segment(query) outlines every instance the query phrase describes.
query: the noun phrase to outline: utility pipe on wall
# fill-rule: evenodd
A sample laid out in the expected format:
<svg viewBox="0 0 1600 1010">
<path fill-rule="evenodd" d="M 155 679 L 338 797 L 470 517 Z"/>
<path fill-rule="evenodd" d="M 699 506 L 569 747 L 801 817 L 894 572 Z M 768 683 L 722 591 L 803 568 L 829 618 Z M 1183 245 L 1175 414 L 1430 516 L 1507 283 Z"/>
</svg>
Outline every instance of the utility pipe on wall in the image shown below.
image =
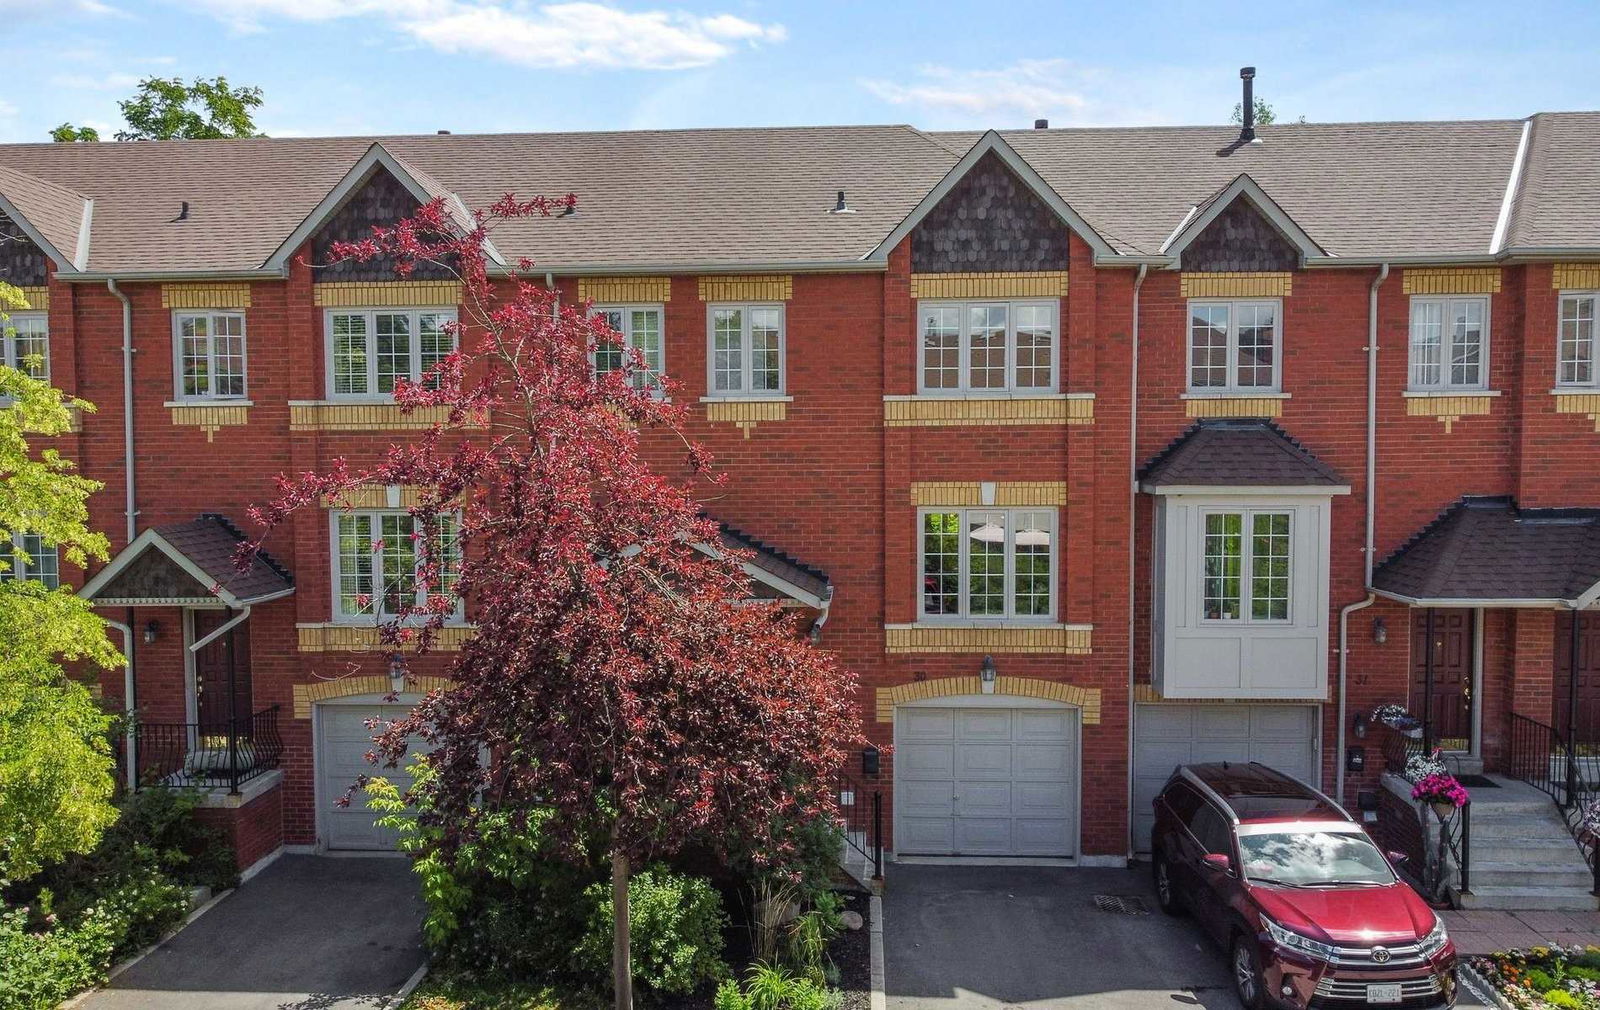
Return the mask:
<svg viewBox="0 0 1600 1010">
<path fill-rule="evenodd" d="M 1350 615 L 1374 604 L 1376 597 L 1372 590 L 1375 543 L 1376 426 L 1378 339 L 1378 291 L 1390 273 L 1389 263 L 1380 264 L 1378 273 L 1369 287 L 1369 310 L 1367 351 L 1367 407 L 1364 546 L 1364 599 L 1343 607 L 1340 612 L 1339 628 L 1337 688 L 1336 799 L 1341 805 L 1345 804 L 1348 653 L 1348 627 Z"/>
<path fill-rule="evenodd" d="M 134 452 L 133 354 L 131 303 L 127 296 L 119 289 L 114 278 L 107 278 L 107 289 L 122 302 L 123 334 L 122 354 L 123 358 L 124 446 L 126 542 L 131 544 L 136 535 L 135 459 Z"/>
<path fill-rule="evenodd" d="M 1140 311 L 1140 292 L 1148 272 L 1148 264 L 1140 264 L 1134 281 L 1132 299 L 1130 388 L 1129 495 L 1127 532 L 1128 540 L 1128 621 L 1127 640 L 1128 662 L 1127 695 L 1128 728 L 1127 737 L 1127 796 L 1126 807 L 1129 812 L 1129 858 L 1137 849 L 1136 841 L 1132 837 L 1133 779 L 1135 720 L 1135 701 L 1134 680 L 1136 671 L 1134 645 L 1136 627 L 1135 608 L 1136 576 L 1135 526 L 1138 486 L 1137 476 L 1138 462 L 1138 398 Z"/>
</svg>

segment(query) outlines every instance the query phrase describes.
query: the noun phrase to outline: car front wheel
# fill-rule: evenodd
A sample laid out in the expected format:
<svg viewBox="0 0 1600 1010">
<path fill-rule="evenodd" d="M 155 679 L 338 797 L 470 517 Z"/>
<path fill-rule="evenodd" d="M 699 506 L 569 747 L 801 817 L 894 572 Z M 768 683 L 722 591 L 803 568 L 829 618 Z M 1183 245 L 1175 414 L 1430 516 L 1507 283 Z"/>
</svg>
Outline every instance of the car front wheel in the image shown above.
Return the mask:
<svg viewBox="0 0 1600 1010">
<path fill-rule="evenodd" d="M 1245 935 L 1236 935 L 1231 950 L 1231 963 L 1238 999 L 1247 1010 L 1261 1010 L 1266 1005 L 1262 975 L 1254 943 Z"/>
<path fill-rule="evenodd" d="M 1165 914 L 1174 916 L 1181 915 L 1184 911 L 1183 903 L 1177 892 L 1170 864 L 1163 854 L 1158 851 L 1152 855 L 1153 877 L 1158 906 Z"/>
</svg>

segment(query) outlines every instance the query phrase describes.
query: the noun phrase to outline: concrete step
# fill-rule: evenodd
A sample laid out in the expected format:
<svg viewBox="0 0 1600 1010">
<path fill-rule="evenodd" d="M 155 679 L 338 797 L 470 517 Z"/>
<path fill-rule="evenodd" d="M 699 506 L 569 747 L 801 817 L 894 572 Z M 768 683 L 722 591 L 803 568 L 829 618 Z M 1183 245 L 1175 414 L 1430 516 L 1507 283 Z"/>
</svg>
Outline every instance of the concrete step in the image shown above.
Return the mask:
<svg viewBox="0 0 1600 1010">
<path fill-rule="evenodd" d="M 1473 892 L 1460 895 L 1460 904 L 1467 909 L 1541 910 L 1600 910 L 1600 900 L 1585 888 L 1565 887 L 1542 888 L 1505 887 L 1493 885 L 1479 885 L 1474 881 Z"/>
<path fill-rule="evenodd" d="M 1471 881 L 1474 887 L 1503 887 L 1535 890 L 1554 887 L 1569 887 L 1587 890 L 1592 886 L 1593 878 L 1589 868 L 1580 860 L 1575 859 L 1564 865 L 1542 865 L 1511 861 L 1478 861 L 1475 853 L 1470 867 Z"/>
<path fill-rule="evenodd" d="M 1472 804 L 1471 815 L 1474 822 L 1481 820 L 1498 820 L 1530 817 L 1535 818 L 1559 818 L 1560 814 L 1555 801 L 1540 794 L 1537 798 L 1513 799 L 1490 801 L 1476 801 Z"/>
<path fill-rule="evenodd" d="M 1504 862 L 1522 865 L 1569 865 L 1582 863 L 1582 857 L 1574 840 L 1567 834 L 1558 837 L 1504 838 L 1486 838 L 1475 832 L 1471 845 L 1471 856 L 1474 863 Z"/>
<path fill-rule="evenodd" d="M 1556 814 L 1495 817 L 1483 817 L 1475 807 L 1471 816 L 1471 831 L 1475 843 L 1479 838 L 1490 839 L 1497 838 L 1514 839 L 1566 837 L 1570 842 L 1571 834 L 1564 821 Z M 1429 825 L 1432 831 L 1437 831 L 1437 825 Z"/>
</svg>

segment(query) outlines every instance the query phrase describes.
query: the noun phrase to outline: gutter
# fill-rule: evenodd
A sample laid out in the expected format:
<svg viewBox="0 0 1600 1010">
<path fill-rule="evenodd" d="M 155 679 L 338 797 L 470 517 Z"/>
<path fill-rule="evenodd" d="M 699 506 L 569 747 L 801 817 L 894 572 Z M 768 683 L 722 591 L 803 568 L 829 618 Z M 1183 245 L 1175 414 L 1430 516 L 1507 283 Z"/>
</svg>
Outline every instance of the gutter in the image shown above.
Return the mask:
<svg viewBox="0 0 1600 1010">
<path fill-rule="evenodd" d="M 1127 763 L 1127 796 L 1125 807 L 1129 813 L 1129 859 L 1138 847 L 1132 835 L 1134 739 L 1136 726 L 1135 681 L 1136 673 L 1134 643 L 1136 628 L 1136 511 L 1139 488 L 1137 439 L 1138 429 L 1140 318 L 1140 291 L 1148 273 L 1148 265 L 1141 264 L 1134 280 L 1132 295 L 1130 394 L 1129 472 L 1130 486 L 1128 506 L 1128 616 L 1127 647 L 1128 659 L 1127 696 L 1128 730 L 1126 737 Z"/>
<path fill-rule="evenodd" d="M 204 647 L 247 619 L 251 612 L 251 606 L 247 605 L 230 619 L 188 647 L 190 652 L 196 654 Z"/>
<path fill-rule="evenodd" d="M 288 278 L 287 269 L 264 268 L 249 270 L 214 271 L 118 271 L 114 273 L 102 271 L 58 272 L 55 276 L 58 280 L 77 283 L 175 281 L 213 280 L 217 281 L 240 280 L 280 280 Z"/>
<path fill-rule="evenodd" d="M 820 641 L 822 629 L 828 619 L 835 592 L 834 586 L 830 583 L 825 588 L 820 600 L 819 615 L 810 628 L 808 634 L 808 641 L 815 646 Z"/>
<path fill-rule="evenodd" d="M 1348 633 L 1350 615 L 1373 605 L 1377 598 L 1372 589 L 1375 543 L 1377 386 L 1378 336 L 1378 291 L 1390 274 L 1390 264 L 1382 263 L 1369 288 L 1369 317 L 1367 348 L 1367 395 L 1366 460 L 1364 497 L 1365 515 L 1363 556 L 1365 597 L 1340 609 L 1337 688 L 1336 771 L 1336 800 L 1342 807 L 1345 801 L 1346 733 L 1348 701 Z"/>
</svg>

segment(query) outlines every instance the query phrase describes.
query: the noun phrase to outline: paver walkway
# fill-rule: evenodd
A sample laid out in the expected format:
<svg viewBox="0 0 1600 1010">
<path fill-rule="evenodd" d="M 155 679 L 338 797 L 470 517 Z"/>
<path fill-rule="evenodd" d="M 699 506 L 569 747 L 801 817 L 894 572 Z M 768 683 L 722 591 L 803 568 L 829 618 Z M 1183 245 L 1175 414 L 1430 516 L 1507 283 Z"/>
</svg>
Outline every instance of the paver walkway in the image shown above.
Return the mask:
<svg viewBox="0 0 1600 1010">
<path fill-rule="evenodd" d="M 1600 946 L 1600 911 L 1525 911 L 1466 910 L 1441 912 L 1447 928 L 1459 951 L 1464 954 L 1486 954 L 1508 949 L 1547 944 Z"/>
</svg>

